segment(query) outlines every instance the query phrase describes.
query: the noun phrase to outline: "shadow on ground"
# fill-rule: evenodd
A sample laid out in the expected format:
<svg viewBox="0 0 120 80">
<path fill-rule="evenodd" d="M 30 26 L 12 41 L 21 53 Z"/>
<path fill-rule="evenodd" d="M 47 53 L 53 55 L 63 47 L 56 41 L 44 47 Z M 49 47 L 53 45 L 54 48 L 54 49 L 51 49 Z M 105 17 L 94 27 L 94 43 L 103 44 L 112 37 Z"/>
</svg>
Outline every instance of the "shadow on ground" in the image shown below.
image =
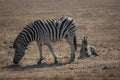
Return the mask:
<svg viewBox="0 0 120 80">
<path fill-rule="evenodd" d="M 40 68 L 53 67 L 58 67 L 63 66 L 71 63 L 67 62 L 65 62 L 65 63 L 51 64 L 45 64 L 47 63 L 39 64 L 28 65 L 26 66 L 16 65 L 12 64 L 7 66 L 2 67 L 2 69 L 19 69 L 17 70 L 22 69 L 27 69 L 36 68 Z"/>
</svg>

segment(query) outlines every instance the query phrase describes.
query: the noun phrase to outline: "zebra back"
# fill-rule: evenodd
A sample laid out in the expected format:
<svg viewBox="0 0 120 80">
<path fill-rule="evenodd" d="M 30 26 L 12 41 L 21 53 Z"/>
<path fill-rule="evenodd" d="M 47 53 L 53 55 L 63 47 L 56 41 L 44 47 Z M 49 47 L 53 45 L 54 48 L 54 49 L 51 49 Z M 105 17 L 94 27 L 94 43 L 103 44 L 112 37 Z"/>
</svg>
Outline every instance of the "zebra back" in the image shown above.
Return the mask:
<svg viewBox="0 0 120 80">
<path fill-rule="evenodd" d="M 37 20 L 32 23 L 26 25 L 26 26 L 19 34 L 15 41 L 13 46 L 14 46 L 15 49 L 17 43 L 20 41 L 23 46 L 25 47 L 31 42 L 35 40 L 38 41 L 44 41 L 43 36 L 46 35 L 50 40 L 51 41 L 56 41 L 61 40 L 66 37 L 66 36 L 75 34 L 76 27 L 74 22 L 72 18 L 68 17 L 61 17 L 63 18 L 51 19 L 46 20 L 46 19 L 41 20 Z M 74 41 L 76 41 L 75 39 Z"/>
</svg>

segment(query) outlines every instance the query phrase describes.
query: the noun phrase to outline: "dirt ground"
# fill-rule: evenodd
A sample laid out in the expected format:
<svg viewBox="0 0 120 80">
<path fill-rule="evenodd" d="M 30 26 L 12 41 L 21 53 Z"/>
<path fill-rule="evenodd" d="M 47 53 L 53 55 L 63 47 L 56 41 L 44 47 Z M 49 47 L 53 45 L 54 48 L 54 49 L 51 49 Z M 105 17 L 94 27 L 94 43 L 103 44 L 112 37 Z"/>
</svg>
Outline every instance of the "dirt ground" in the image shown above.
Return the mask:
<svg viewBox="0 0 120 80">
<path fill-rule="evenodd" d="M 0 80 L 120 80 L 120 0 L 0 0 Z M 58 17 L 62 17 L 60 16 L 68 16 L 72 17 L 75 21 L 77 26 L 77 32 L 76 30 L 78 49 L 76 52 L 76 58 L 74 62 L 70 64 L 68 64 L 68 62 L 70 58 L 70 47 L 66 42 L 65 40 L 64 40 L 60 42 L 53 43 L 54 50 L 58 58 L 59 62 L 57 65 L 53 64 L 53 58 L 50 52 L 46 46 L 43 46 L 43 50 L 44 60 L 42 65 L 36 65 L 37 62 L 39 58 L 39 54 L 38 49 L 35 42 L 33 42 L 29 45 L 25 55 L 20 62 L 20 66 L 13 66 L 12 60 L 13 60 L 14 53 L 14 49 L 11 48 L 14 41 L 18 34 L 25 25 L 26 24 L 35 20 L 40 19 L 49 19 Z M 94 57 L 83 59 L 76 59 L 79 55 L 79 51 L 81 43 L 80 38 L 86 35 L 88 36 L 89 44 L 95 46 L 97 52 L 99 56 L 98 57 Z"/>
</svg>

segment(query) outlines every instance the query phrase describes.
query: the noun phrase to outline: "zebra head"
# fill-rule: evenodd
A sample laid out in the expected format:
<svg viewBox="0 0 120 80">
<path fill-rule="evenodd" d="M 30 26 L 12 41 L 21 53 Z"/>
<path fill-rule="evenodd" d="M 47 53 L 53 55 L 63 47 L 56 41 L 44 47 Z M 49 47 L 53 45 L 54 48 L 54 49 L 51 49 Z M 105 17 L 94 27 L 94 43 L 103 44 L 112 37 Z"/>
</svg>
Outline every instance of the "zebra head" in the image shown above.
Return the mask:
<svg viewBox="0 0 120 80">
<path fill-rule="evenodd" d="M 82 41 L 82 47 L 85 51 L 87 49 L 88 43 L 87 38 L 89 37 L 85 36 L 81 39 Z"/>
<path fill-rule="evenodd" d="M 18 64 L 20 60 L 21 60 L 24 55 L 25 51 L 25 48 L 23 46 L 22 41 L 16 40 L 13 45 L 13 47 L 15 50 L 15 52 L 13 62 L 14 64 Z"/>
</svg>

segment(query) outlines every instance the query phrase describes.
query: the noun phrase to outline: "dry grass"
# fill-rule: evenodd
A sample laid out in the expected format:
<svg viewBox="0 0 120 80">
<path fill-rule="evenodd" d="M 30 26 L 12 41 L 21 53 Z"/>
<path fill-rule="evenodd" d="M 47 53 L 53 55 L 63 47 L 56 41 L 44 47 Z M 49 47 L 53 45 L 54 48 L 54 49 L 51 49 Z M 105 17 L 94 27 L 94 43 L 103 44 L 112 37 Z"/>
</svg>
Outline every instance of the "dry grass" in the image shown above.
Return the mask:
<svg viewBox="0 0 120 80">
<path fill-rule="evenodd" d="M 38 80 L 42 79 L 43 80 L 119 80 L 120 78 L 120 45 L 120 1 L 118 0 L 64 0 L 13 0 L 0 0 L 0 54 L 0 80 Z M 69 61 L 70 57 L 70 47 L 65 41 L 54 43 L 53 46 L 57 56 L 60 63 L 61 64 L 55 65 L 53 63 L 53 59 L 51 54 L 46 46 L 43 47 L 44 56 L 45 58 L 42 65 L 36 65 L 37 61 L 39 57 L 39 53 L 36 45 L 33 41 L 29 46 L 25 56 L 24 57 L 20 62 L 21 66 L 16 67 L 12 65 L 11 66 L 14 53 L 14 49 L 10 48 L 18 34 L 25 25 L 26 23 L 39 19 L 46 19 L 51 18 L 60 17 L 63 16 L 68 16 L 72 17 L 75 21 L 77 26 L 77 32 L 76 30 L 77 38 L 77 43 L 80 44 L 80 37 L 86 35 L 88 35 L 89 39 L 89 44 L 94 45 L 96 48 L 99 55 L 98 57 L 89 58 L 83 59 L 77 59 L 77 58 L 79 56 L 79 52 L 80 46 L 76 52 L 76 57 L 75 62 L 70 64 L 66 63 Z"/>
</svg>

